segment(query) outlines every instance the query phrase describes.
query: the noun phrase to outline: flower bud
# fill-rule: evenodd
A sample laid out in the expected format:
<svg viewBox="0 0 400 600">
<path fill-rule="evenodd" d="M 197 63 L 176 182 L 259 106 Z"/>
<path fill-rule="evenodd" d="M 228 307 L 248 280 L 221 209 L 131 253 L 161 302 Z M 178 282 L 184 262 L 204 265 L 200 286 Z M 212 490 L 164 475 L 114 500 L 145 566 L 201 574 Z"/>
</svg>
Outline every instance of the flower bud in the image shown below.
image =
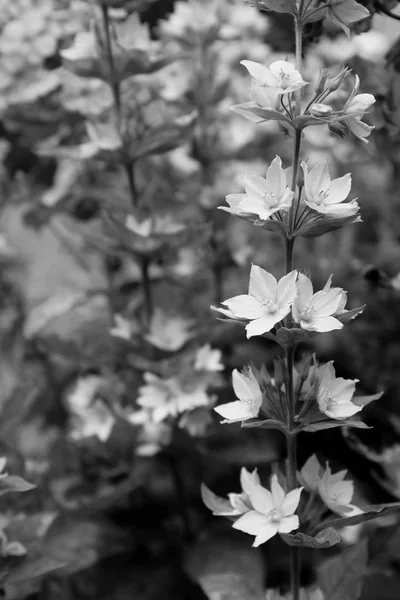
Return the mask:
<svg viewBox="0 0 400 600">
<path fill-rule="evenodd" d="M 310 109 L 310 113 L 314 116 L 319 117 L 324 117 L 330 114 L 333 110 L 331 106 L 320 103 L 316 103 L 312 105 Z"/>
<path fill-rule="evenodd" d="M 326 89 L 331 93 L 337 90 L 341 85 L 348 75 L 350 74 L 351 70 L 347 66 L 340 71 L 338 75 L 334 77 L 329 81 Z"/>
<path fill-rule="evenodd" d="M 324 69 L 322 70 L 321 71 L 320 76 L 315 89 L 315 92 L 318 97 L 320 95 L 325 91 L 327 79 L 328 77 L 329 71 L 328 69 Z"/>
</svg>

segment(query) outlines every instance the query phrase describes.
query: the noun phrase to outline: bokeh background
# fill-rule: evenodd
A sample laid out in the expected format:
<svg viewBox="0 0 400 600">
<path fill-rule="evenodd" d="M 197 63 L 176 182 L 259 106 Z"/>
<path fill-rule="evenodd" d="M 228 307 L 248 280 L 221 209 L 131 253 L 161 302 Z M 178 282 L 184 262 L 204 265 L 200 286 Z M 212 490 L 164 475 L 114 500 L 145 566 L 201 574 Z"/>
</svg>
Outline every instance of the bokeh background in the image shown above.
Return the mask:
<svg viewBox="0 0 400 600">
<path fill-rule="evenodd" d="M 282 438 L 271 431 L 221 426 L 212 408 L 216 402 L 232 399 L 230 372 L 250 362 L 270 368 L 279 347 L 261 338 L 246 340 L 242 327 L 219 322 L 209 307 L 246 290 L 251 262 L 279 275 L 284 267 L 281 239 L 219 210 L 227 193 L 242 191 L 240 175 L 264 172 L 277 153 L 289 167 L 292 143 L 275 122 L 255 126 L 230 110 L 231 105 L 249 100 L 250 81 L 241 59 L 270 63 L 294 53 L 291 15 L 260 12 L 242 0 L 205 1 L 139 0 L 98 3 L 74 0 L 1 0 L 0 13 L 0 446 L 9 470 L 37 486 L 30 492 L 0 498 L 2 539 L 0 577 L 7 598 L 151 600 L 263 598 L 265 587 L 286 586 L 286 556 L 278 542 L 267 550 L 253 551 L 245 537 L 210 515 L 199 498 L 201 480 L 223 495 L 235 488 L 241 465 L 266 473 L 284 454 Z M 312 347 L 300 346 L 297 359 L 314 350 L 320 360 L 334 360 L 339 375 L 359 380 L 362 393 L 384 392 L 383 398 L 367 408 L 367 422 L 375 427 L 361 434 L 337 429 L 301 438 L 300 461 L 315 452 L 350 471 L 362 497 L 373 503 L 400 499 L 400 26 L 396 0 L 364 1 L 372 16 L 356 25 L 351 38 L 328 22 L 307 25 L 304 48 L 304 79 L 315 83 L 319 69 L 347 66 L 360 76 L 362 89 L 378 99 L 367 119 L 375 128 L 367 145 L 354 137 L 337 137 L 322 127 L 308 129 L 302 152 L 311 164 L 328 161 L 332 178 L 353 172 L 352 198 L 358 197 L 363 221 L 326 236 L 298 241 L 295 264 L 311 274 L 318 289 L 333 272 L 335 284 L 349 291 L 349 308 L 367 304 L 364 314 L 341 331 L 318 337 Z M 372 527 L 372 568 L 361 599 L 396 600 L 400 581 L 400 533 L 397 518 L 380 519 Z M 104 24 L 105 13 L 110 24 L 111 45 L 122 65 L 119 78 L 110 75 Z M 305 555 L 302 577 L 305 583 L 314 581 L 316 557 Z M 167 406 L 154 421 L 142 406 Z M 360 532 L 351 529 L 344 543 L 352 544 Z M 24 550 L 13 551 L 10 541 L 18 541 Z"/>
</svg>

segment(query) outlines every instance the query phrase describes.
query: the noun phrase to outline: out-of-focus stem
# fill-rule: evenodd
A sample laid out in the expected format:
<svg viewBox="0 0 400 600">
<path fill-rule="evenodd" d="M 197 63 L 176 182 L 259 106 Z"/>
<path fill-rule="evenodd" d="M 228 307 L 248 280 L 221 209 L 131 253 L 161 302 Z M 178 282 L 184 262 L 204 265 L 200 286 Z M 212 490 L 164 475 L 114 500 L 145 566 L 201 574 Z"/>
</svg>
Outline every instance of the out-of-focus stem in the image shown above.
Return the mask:
<svg viewBox="0 0 400 600">
<path fill-rule="evenodd" d="M 113 94 L 115 111 L 119 135 L 122 137 L 122 109 L 120 85 L 115 67 L 110 31 L 110 23 L 107 5 L 102 5 L 103 24 L 110 77 L 109 82 Z M 153 303 L 151 285 L 149 273 L 150 262 L 148 258 L 142 256 L 140 259 L 141 281 L 144 297 L 146 324 L 148 326 L 152 317 L 153 309 Z M 132 208 L 134 212 L 137 210 L 139 202 L 139 195 L 135 178 L 135 164 L 133 161 L 127 162 L 124 160 L 122 164 L 127 177 Z"/>
</svg>

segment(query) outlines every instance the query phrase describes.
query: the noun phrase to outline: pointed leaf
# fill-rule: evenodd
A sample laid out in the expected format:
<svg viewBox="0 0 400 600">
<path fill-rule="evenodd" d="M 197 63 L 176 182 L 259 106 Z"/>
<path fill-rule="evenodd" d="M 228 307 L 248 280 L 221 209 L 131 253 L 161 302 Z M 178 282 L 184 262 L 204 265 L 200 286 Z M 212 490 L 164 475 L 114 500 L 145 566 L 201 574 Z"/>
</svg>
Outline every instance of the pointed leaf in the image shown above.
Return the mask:
<svg viewBox="0 0 400 600">
<path fill-rule="evenodd" d="M 344 324 L 348 323 L 348 322 L 356 317 L 363 312 L 366 306 L 367 305 L 363 305 L 363 306 L 353 309 L 347 311 L 341 314 L 337 315 L 335 315 L 335 318 Z"/>
<path fill-rule="evenodd" d="M 242 423 L 242 427 L 247 428 L 258 428 L 273 429 L 277 429 L 283 432 L 287 432 L 285 424 L 279 421 L 271 419 L 265 420 L 259 420 L 247 421 Z"/>
<path fill-rule="evenodd" d="M 338 427 L 353 427 L 363 429 L 370 429 L 371 427 L 367 426 L 364 422 L 360 421 L 347 421 L 349 420 L 337 421 L 330 420 L 328 421 L 322 421 L 310 424 L 304 427 L 299 427 L 302 431 L 307 432 L 315 432 Z"/>
<path fill-rule="evenodd" d="M 302 342 L 308 341 L 308 336 L 307 332 L 299 328 L 295 328 L 289 329 L 285 327 L 281 327 L 276 334 L 276 340 L 285 350 L 289 346 L 294 346 Z"/>
<path fill-rule="evenodd" d="M 5 477 L 0 478 L 0 496 L 1 496 L 9 492 L 24 492 L 29 491 L 36 488 L 36 486 L 27 482 L 21 477 L 17 476 L 10 475 Z"/>
<path fill-rule="evenodd" d="M 281 121 L 286 123 L 294 127 L 293 123 L 288 117 L 281 113 L 272 109 L 268 109 L 259 107 L 249 106 L 246 110 L 251 113 L 265 120 L 270 120 Z"/>
<path fill-rule="evenodd" d="M 341 541 L 338 533 L 332 527 L 328 527 L 316 535 L 312 536 L 299 532 L 296 534 L 285 534 L 281 533 L 280 535 L 287 544 L 293 546 L 302 546 L 317 549 L 322 549 L 332 547 Z"/>
<path fill-rule="evenodd" d="M 262 11 L 269 12 L 271 11 L 281 13 L 289 13 L 297 16 L 297 9 L 296 5 L 295 0 L 250 0 L 250 4 Z"/>
<path fill-rule="evenodd" d="M 323 592 L 325 600 L 357 600 L 360 596 L 362 584 L 362 578 L 365 572 L 368 558 L 366 540 L 348 549 L 325 562 L 319 569 L 319 584 Z"/>
<path fill-rule="evenodd" d="M 365 507 L 360 507 L 365 511 L 361 514 L 350 517 L 334 518 L 329 519 L 320 524 L 316 529 L 319 529 L 326 526 L 338 528 L 354 525 L 374 519 L 384 515 L 392 513 L 400 509 L 400 502 L 393 502 L 395 503 L 390 503 L 374 505 L 368 505 Z"/>
</svg>

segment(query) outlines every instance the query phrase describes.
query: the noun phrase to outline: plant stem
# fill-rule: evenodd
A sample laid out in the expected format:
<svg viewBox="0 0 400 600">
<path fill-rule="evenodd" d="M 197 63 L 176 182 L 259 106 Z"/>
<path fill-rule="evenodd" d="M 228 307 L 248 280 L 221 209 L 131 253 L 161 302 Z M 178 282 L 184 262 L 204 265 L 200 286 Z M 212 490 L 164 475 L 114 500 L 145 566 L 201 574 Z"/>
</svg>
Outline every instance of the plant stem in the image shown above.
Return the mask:
<svg viewBox="0 0 400 600">
<path fill-rule="evenodd" d="M 115 64 L 110 33 L 110 25 L 108 9 L 107 5 L 102 5 L 103 25 L 105 35 L 107 56 L 109 71 L 109 84 L 112 90 L 118 131 L 122 139 L 122 112 L 121 91 L 117 73 L 115 68 Z M 153 311 L 153 303 L 151 285 L 149 273 L 150 262 L 149 258 L 145 256 L 139 257 L 141 276 L 141 281 L 144 298 L 146 326 L 149 326 Z M 132 208 L 134 213 L 137 211 L 139 203 L 139 193 L 136 185 L 135 172 L 135 162 L 122 159 L 121 162 L 127 177 Z"/>
<path fill-rule="evenodd" d="M 289 426 L 289 432 L 286 437 L 287 445 L 287 480 L 290 490 L 297 488 L 297 436 L 294 432 L 296 425 L 295 421 L 296 411 L 296 400 L 294 392 L 294 382 L 293 378 L 295 346 L 289 345 L 286 350 L 287 385 L 286 398 Z M 294 196 L 289 215 L 289 225 L 285 248 L 285 270 L 287 274 L 293 270 L 293 262 L 295 217 L 297 213 L 300 200 L 300 190 L 296 198 L 297 186 L 297 179 L 299 166 L 301 139 L 302 133 L 299 127 L 295 132 L 293 166 L 292 189 Z M 300 547 L 290 546 L 290 569 L 291 591 L 291 600 L 299 600 L 300 594 Z M 301 17 L 295 17 L 296 68 L 301 74 L 302 58 L 302 24 Z M 301 113 L 301 107 L 302 93 L 300 89 L 295 91 L 295 116 L 298 117 Z M 292 325 L 292 317 L 290 314 L 287 318 L 287 326 Z"/>
</svg>

